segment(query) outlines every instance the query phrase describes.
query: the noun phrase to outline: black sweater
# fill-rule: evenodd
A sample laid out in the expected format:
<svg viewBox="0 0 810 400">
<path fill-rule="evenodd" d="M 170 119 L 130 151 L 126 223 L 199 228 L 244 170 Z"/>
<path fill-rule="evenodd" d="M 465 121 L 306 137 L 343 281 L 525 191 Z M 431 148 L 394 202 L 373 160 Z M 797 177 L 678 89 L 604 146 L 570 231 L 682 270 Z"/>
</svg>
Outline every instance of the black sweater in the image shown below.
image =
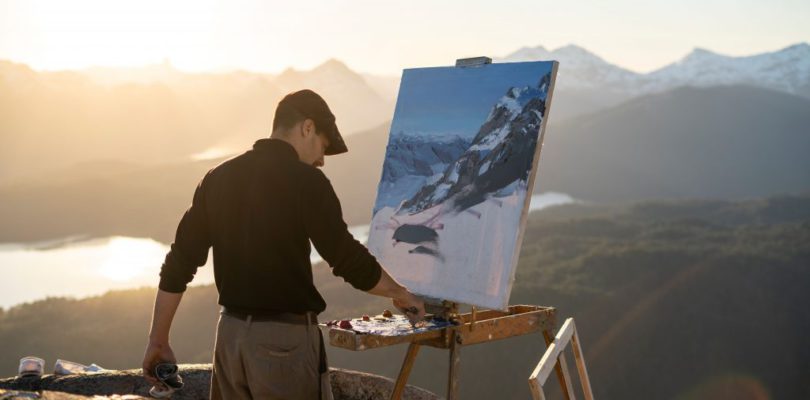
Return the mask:
<svg viewBox="0 0 810 400">
<path fill-rule="evenodd" d="M 215 281 L 219 294 L 219 304 L 243 312 L 322 312 L 327 306 L 314 285 L 310 257 L 310 240 L 333 271 L 357 289 L 368 290 L 376 285 L 381 275 L 381 266 L 364 246 L 351 236 L 343 219 L 339 201 L 328 179 L 319 169 L 299 161 L 296 151 L 289 143 L 275 139 L 261 139 L 255 143 L 252 150 L 225 162 L 209 171 L 197 186 L 191 206 L 185 213 L 178 226 L 175 239 L 160 272 L 160 290 L 177 293 L 183 292 L 198 268 L 206 262 L 209 247 L 213 247 Z"/>
</svg>

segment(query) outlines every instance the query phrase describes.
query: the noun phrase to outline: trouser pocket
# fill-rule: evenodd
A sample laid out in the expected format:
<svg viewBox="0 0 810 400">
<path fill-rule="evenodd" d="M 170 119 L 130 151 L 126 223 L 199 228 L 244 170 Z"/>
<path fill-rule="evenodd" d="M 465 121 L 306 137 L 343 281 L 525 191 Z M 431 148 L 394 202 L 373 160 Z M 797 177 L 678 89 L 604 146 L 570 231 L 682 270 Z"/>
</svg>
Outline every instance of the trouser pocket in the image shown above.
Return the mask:
<svg viewBox="0 0 810 400">
<path fill-rule="evenodd" d="M 319 364 L 319 357 L 313 356 L 313 348 L 309 331 L 305 326 L 279 323 L 274 323 L 270 329 L 261 329 L 265 334 L 256 339 L 252 353 L 249 381 L 253 398 L 282 399 L 317 399 L 320 385 Z"/>
</svg>

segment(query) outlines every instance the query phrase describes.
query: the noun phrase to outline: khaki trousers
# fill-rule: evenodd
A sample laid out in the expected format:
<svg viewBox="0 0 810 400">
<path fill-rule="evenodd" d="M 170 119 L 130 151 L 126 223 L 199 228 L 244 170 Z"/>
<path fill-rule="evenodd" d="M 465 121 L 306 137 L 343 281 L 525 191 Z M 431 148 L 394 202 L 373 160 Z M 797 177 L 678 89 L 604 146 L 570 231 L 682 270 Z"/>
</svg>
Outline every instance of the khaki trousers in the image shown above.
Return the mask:
<svg viewBox="0 0 810 400">
<path fill-rule="evenodd" d="M 293 324 L 273 321 L 252 321 L 249 316 L 247 320 L 243 320 L 221 313 L 217 328 L 210 394 L 211 400 L 235 400 L 252 399 L 333 400 L 328 372 L 319 374 L 321 333 L 316 325 Z"/>
</svg>

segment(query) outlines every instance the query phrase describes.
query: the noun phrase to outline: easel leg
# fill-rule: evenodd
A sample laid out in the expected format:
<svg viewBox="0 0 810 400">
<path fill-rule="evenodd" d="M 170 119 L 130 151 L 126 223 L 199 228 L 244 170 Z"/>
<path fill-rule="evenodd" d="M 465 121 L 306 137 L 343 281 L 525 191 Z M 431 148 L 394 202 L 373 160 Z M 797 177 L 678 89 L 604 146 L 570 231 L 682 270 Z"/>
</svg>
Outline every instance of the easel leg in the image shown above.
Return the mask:
<svg viewBox="0 0 810 400">
<path fill-rule="evenodd" d="M 588 400 L 593 400 L 593 395 L 585 362 L 577 332 L 575 329 L 572 339 L 572 345 L 575 357 L 575 361 L 578 369 L 585 399 Z"/>
<path fill-rule="evenodd" d="M 459 399 L 458 388 L 460 364 L 460 352 L 461 344 L 458 343 L 457 338 L 457 334 L 455 330 L 453 330 L 450 346 L 449 372 L 448 379 L 448 387 L 447 400 L 455 400 Z"/>
<path fill-rule="evenodd" d="M 414 343 L 410 343 L 404 360 L 396 382 L 390 398 L 392 400 L 399 400 L 403 392 L 420 346 L 419 344 Z"/>
<path fill-rule="evenodd" d="M 563 355 L 561 354 L 555 366 L 556 375 L 561 386 L 563 394 L 565 399 L 570 400 L 574 400 L 574 393 L 572 389 L 571 380 L 568 374 L 567 364 Z M 549 346 L 553 342 L 554 338 L 548 330 L 543 330 L 543 334 L 546 345 Z"/>
</svg>

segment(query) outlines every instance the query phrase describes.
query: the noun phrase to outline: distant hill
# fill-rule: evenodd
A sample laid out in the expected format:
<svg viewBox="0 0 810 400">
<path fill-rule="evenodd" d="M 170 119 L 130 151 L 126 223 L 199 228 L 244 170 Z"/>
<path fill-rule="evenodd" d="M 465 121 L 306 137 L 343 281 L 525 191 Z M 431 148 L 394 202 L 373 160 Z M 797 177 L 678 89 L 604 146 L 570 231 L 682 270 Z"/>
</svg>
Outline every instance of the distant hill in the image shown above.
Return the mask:
<svg viewBox="0 0 810 400">
<path fill-rule="evenodd" d="M 79 71 L 46 72 L 33 70 L 26 65 L 0 60 L 0 183 L 53 169 L 98 159 L 116 159 L 140 164 L 174 162 L 194 156 L 234 153 L 249 145 L 255 138 L 269 133 L 275 104 L 286 92 L 308 87 L 321 92 L 335 111 L 339 126 L 347 134 L 373 129 L 391 119 L 399 82 L 399 73 L 383 76 L 363 74 L 353 71 L 341 61 L 331 59 L 310 70 L 289 69 L 277 75 L 244 71 L 209 73 L 190 73 L 177 70 L 168 62 L 136 68 L 91 68 Z M 660 93 L 683 86 L 750 85 L 810 98 L 810 44 L 800 43 L 779 50 L 743 57 L 730 57 L 699 49 L 660 70 L 645 74 L 636 73 L 609 63 L 586 49 L 572 45 L 549 51 L 542 47 L 525 47 L 496 60 L 506 62 L 556 59 L 561 62 L 551 115 L 554 123 L 606 109 L 645 94 Z"/>
<path fill-rule="evenodd" d="M 706 88 L 683 87 L 664 93 L 644 96 L 615 107 L 571 120 L 555 123 L 552 104 L 551 118 L 542 154 L 537 185 L 541 191 L 560 191 L 579 198 L 595 201 L 637 200 L 648 198 L 740 198 L 802 192 L 810 188 L 810 100 L 780 92 L 747 86 L 727 86 Z"/>
<path fill-rule="evenodd" d="M 600 202 L 629 201 L 657 198 L 707 198 L 736 199 L 810 191 L 810 113 L 810 99 L 770 90 L 746 86 L 723 86 L 707 88 L 685 87 L 658 94 L 651 94 L 593 114 L 562 121 L 555 119 L 555 106 L 553 102 L 541 157 L 535 192 L 553 191 L 567 193 L 582 200 Z M 379 182 L 389 125 L 353 136 L 349 144 L 350 152 L 345 156 L 328 158 L 325 171 L 331 178 L 344 202 L 360 210 L 359 220 L 367 222 Z M 351 207 L 347 207 L 347 214 L 355 217 Z"/>
<path fill-rule="evenodd" d="M 372 128 L 390 119 L 393 115 L 395 97 L 385 97 L 372 87 L 364 77 L 348 68 L 343 62 L 334 59 L 330 59 L 310 71 L 301 71 L 289 69 L 274 78 L 273 83 L 283 89 L 285 93 L 306 88 L 314 90 L 323 96 L 336 116 L 336 122 L 344 134 L 351 134 Z"/>
<path fill-rule="evenodd" d="M 613 207 L 580 205 L 553 207 L 530 215 L 510 304 L 552 305 L 559 309 L 560 317 L 576 317 L 593 386 L 597 398 L 712 399 L 807 398 L 810 394 L 810 351 L 805 337 L 810 328 L 810 294 L 810 196 L 791 196 L 741 202 L 707 201 L 665 201 Z M 46 359 L 49 370 L 56 357 L 118 369 L 136 368 L 142 357 L 155 289 L 120 291 L 84 300 L 48 299 L 0 311 L 0 376 L 14 375 L 19 357 L 36 354 Z M 462 348 L 461 394 L 464 399 L 528 399 L 526 379 L 544 351 L 541 337 L 536 335 Z M 172 342 L 181 362 L 210 362 L 216 313 L 216 292 L 211 285 L 187 290 L 173 327 Z M 321 320 L 378 312 L 391 306 L 385 300 L 358 293 L 321 265 L 314 267 L 317 284 L 329 305 Z M 359 352 L 328 348 L 330 365 L 396 376 L 406 346 Z M 443 394 L 447 353 L 427 348 L 421 351 L 409 382 Z"/>
<path fill-rule="evenodd" d="M 196 185 L 208 169 L 217 164 L 218 159 L 149 166 L 108 161 L 77 165 L 72 168 L 37 175 L 23 182 L 0 185 L 0 220 L 5 221 L 0 228 L 0 242 L 23 242 L 56 239 L 77 235 L 96 237 L 119 235 L 139 237 L 150 237 L 165 243 L 173 241 L 176 226 L 190 202 Z"/>
<path fill-rule="evenodd" d="M 655 198 L 703 198 L 736 199 L 810 191 L 810 113 L 810 99 L 754 87 L 729 86 L 708 88 L 684 88 L 646 96 L 600 112 L 566 121 L 556 121 L 552 105 L 535 188 L 536 193 L 551 191 L 562 192 L 582 200 L 596 202 L 634 201 Z M 0 219 L 9 223 L 0 225 L 0 243 L 62 238 L 77 234 L 146 236 L 170 243 L 182 212 L 188 206 L 193 189 L 205 171 L 219 163 L 221 159 L 142 165 L 111 160 L 83 163 L 30 176 L 18 183 L 0 184 Z M 390 125 L 384 125 L 346 137 L 349 153 L 326 158 L 325 172 L 332 182 L 342 202 L 344 215 L 350 225 L 369 223 L 382 168 Z"/>
<path fill-rule="evenodd" d="M 322 94 L 336 114 L 339 127 L 347 135 L 379 125 L 392 117 L 394 99 L 381 96 L 362 77 L 339 61 L 331 60 L 309 71 L 289 70 L 278 76 L 240 71 L 216 74 L 208 73 L 184 73 L 166 65 L 132 69 L 93 69 L 85 71 L 40 72 L 23 65 L 0 60 L 0 182 L 96 159 L 115 159 L 142 164 L 176 162 L 207 151 L 236 152 L 251 144 L 255 137 L 269 136 L 276 103 L 288 92 L 305 88 L 315 89 Z"/>
<path fill-rule="evenodd" d="M 0 185 L 0 222 L 0 242 L 23 242 L 56 239 L 77 235 L 97 237 L 120 235 L 152 238 L 167 243 L 173 241 L 176 227 L 185 209 L 189 206 L 194 189 L 206 171 L 220 163 L 223 159 L 216 159 L 148 165 L 107 160 L 81 163 L 66 168 L 49 169 L 47 173 L 32 173 L 23 179 Z M 348 136 L 346 141 L 351 153 L 326 159 L 325 173 L 329 176 L 342 203 L 344 216 L 350 226 L 369 223 L 387 141 L 387 124 L 370 131 Z"/>
</svg>

